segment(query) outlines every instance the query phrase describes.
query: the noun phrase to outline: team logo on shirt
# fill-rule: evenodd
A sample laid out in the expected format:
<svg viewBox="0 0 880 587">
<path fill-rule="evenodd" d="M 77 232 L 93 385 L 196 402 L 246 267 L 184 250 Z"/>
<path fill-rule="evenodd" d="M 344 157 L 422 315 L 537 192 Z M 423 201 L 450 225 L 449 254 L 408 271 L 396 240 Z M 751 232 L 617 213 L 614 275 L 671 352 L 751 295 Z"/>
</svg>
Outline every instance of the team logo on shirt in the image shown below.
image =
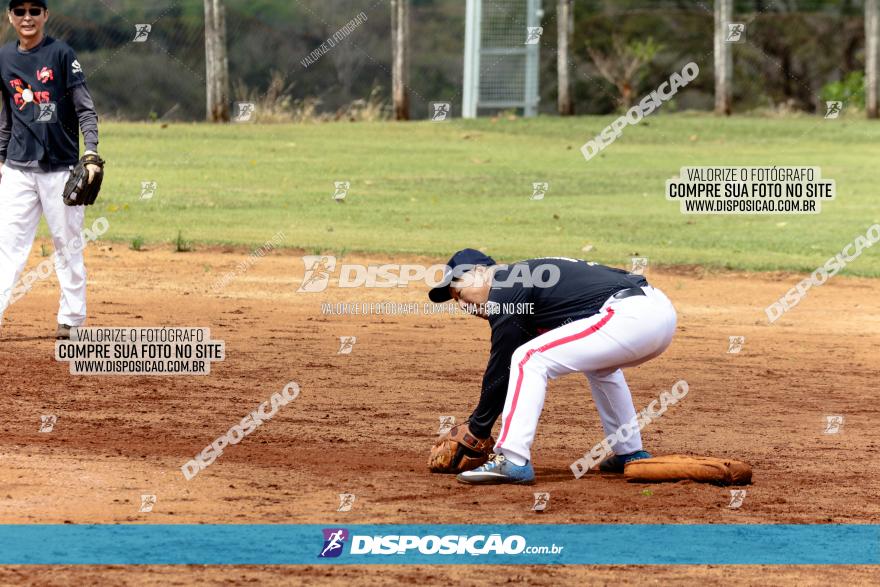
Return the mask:
<svg viewBox="0 0 880 587">
<path fill-rule="evenodd" d="M 80 64 L 78 60 L 74 60 L 72 63 L 72 73 L 75 74 L 82 74 L 83 72 L 82 66 Z"/>
<path fill-rule="evenodd" d="M 36 77 L 40 82 L 45 84 L 47 82 L 54 79 L 54 74 L 53 70 L 45 66 L 36 72 Z"/>
<path fill-rule="evenodd" d="M 14 79 L 10 81 L 10 86 L 16 91 L 13 95 L 13 99 L 20 112 L 24 110 L 25 106 L 30 103 L 45 103 L 51 101 L 50 92 L 46 91 L 40 91 L 34 92 L 30 84 L 26 84 L 20 79 Z"/>
</svg>

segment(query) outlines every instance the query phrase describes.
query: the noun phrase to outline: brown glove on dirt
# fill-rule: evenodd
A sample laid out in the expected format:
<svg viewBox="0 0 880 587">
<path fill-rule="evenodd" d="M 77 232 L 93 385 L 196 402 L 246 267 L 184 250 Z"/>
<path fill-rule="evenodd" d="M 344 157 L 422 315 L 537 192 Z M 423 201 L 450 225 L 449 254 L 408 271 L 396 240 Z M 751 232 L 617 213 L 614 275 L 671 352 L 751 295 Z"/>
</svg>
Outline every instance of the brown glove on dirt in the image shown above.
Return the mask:
<svg viewBox="0 0 880 587">
<path fill-rule="evenodd" d="M 466 422 L 452 428 L 449 432 L 438 439 L 432 448 L 428 461 L 429 470 L 436 473 L 459 473 L 477 468 L 487 461 L 495 442 L 494 438 L 478 439 L 472 435 Z"/>
<path fill-rule="evenodd" d="M 723 485 L 745 485 L 751 483 L 752 469 L 747 463 L 735 460 L 683 455 L 668 455 L 633 461 L 625 465 L 624 476 L 628 481 L 637 482 L 670 482 L 686 480 Z"/>
</svg>

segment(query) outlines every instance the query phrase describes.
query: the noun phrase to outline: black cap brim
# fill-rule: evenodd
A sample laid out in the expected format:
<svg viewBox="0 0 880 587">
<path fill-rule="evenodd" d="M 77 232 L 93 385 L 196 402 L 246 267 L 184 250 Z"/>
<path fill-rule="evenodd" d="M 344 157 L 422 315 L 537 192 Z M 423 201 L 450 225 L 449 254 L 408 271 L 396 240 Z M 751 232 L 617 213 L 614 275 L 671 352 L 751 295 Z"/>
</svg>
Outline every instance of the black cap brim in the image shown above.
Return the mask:
<svg viewBox="0 0 880 587">
<path fill-rule="evenodd" d="M 435 303 L 442 303 L 452 299 L 452 295 L 449 287 L 451 283 L 453 275 L 453 272 L 448 263 L 445 269 L 443 278 L 439 283 L 439 284 L 430 290 L 428 294 L 430 300 Z"/>
<path fill-rule="evenodd" d="M 451 300 L 452 296 L 449 285 L 443 285 L 437 287 L 430 290 L 428 295 L 430 300 L 435 303 L 442 303 Z"/>
</svg>

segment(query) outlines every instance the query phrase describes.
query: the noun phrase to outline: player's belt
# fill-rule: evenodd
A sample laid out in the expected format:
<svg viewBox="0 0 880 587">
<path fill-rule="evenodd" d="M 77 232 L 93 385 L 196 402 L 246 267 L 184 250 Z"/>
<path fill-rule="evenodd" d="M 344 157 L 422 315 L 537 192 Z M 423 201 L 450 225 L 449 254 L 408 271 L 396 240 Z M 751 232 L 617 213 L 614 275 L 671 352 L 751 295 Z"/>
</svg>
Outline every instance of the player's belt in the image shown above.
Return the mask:
<svg viewBox="0 0 880 587">
<path fill-rule="evenodd" d="M 625 289 L 619 291 L 612 295 L 612 298 L 619 300 L 634 296 L 646 296 L 645 292 L 639 287 L 635 287 L 631 288 Z"/>
</svg>

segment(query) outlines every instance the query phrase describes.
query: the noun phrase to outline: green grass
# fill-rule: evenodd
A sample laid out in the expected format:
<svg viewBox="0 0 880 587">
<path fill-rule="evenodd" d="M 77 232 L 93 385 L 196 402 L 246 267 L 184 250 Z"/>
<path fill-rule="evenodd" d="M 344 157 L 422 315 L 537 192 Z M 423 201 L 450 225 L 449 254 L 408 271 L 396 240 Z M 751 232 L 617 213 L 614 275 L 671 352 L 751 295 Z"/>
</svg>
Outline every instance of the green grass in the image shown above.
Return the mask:
<svg viewBox="0 0 880 587">
<path fill-rule="evenodd" d="M 826 121 L 819 116 L 782 118 L 733 117 L 687 114 L 654 116 L 626 132 L 600 156 L 586 163 L 578 149 L 611 121 L 613 117 L 593 117 L 403 123 L 340 123 L 307 125 L 171 125 L 108 123 L 101 126 L 101 152 L 108 162 L 102 195 L 88 216 L 105 215 L 110 221 L 109 239 L 128 242 L 141 235 L 148 243 L 176 243 L 180 234 L 195 243 L 261 245 L 281 229 L 287 237 L 283 245 L 309 250 L 431 254 L 444 258 L 459 247 L 483 247 L 500 261 L 543 255 L 580 256 L 615 265 L 628 265 L 630 256 L 648 256 L 652 265 L 701 264 L 709 267 L 754 270 L 812 270 L 880 219 L 880 124 L 853 118 Z M 819 216 L 687 216 L 664 197 L 664 182 L 685 165 L 820 166 L 824 177 L 837 180 L 837 200 L 825 203 Z M 880 277 L 880 249 L 868 249 L 846 272 Z M 334 181 L 351 181 L 351 188 L 343 204 L 333 200 Z M 534 181 L 549 181 L 550 189 L 543 201 L 530 200 Z M 140 200 L 141 181 L 159 182 L 154 198 Z M 580 251 L 587 243 L 595 248 L 587 254 Z"/>
<path fill-rule="evenodd" d="M 183 236 L 182 231 L 178 230 L 178 235 L 175 241 L 175 251 L 180 253 L 181 252 L 191 252 L 193 249 L 191 241 L 186 240 Z"/>
<path fill-rule="evenodd" d="M 144 241 L 143 237 L 139 236 L 135 236 L 131 241 L 129 245 L 129 249 L 136 251 L 143 251 Z"/>
</svg>

